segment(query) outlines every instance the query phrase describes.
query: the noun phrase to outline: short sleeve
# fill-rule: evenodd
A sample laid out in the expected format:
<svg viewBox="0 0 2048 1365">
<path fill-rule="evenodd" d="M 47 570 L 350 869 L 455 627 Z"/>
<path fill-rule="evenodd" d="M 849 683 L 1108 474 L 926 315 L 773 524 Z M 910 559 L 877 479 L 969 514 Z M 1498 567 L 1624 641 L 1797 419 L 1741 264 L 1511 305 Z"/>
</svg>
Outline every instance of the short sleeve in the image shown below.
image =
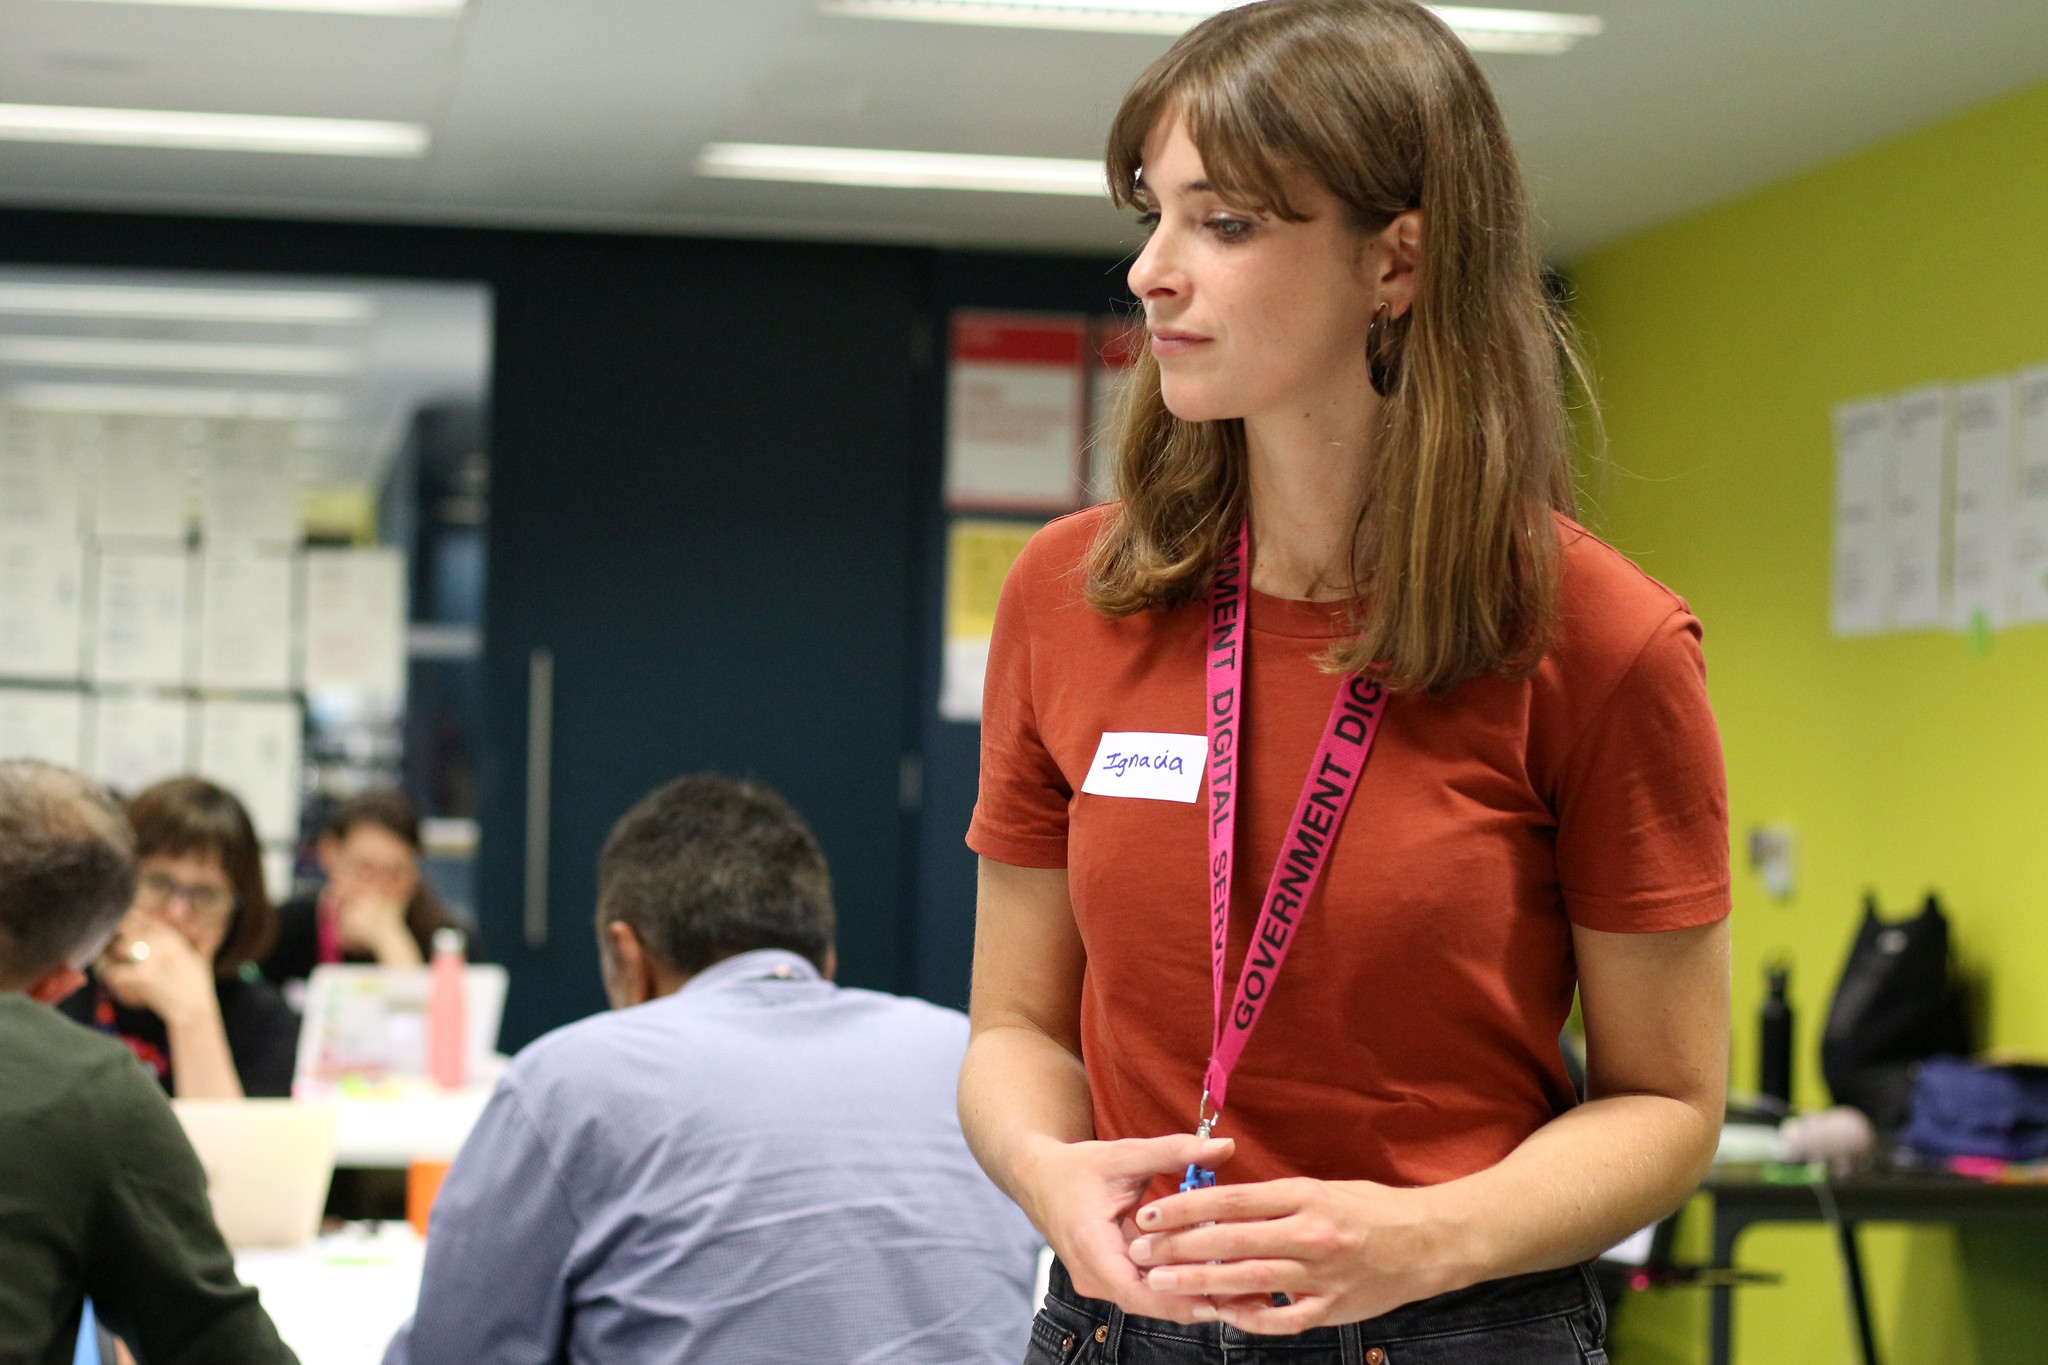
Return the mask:
<svg viewBox="0 0 2048 1365">
<path fill-rule="evenodd" d="M 1024 867 L 1055 869 L 1067 866 L 1067 829 L 1072 790 L 1040 734 L 1033 690 L 1034 652 L 1032 599 L 1044 546 L 1041 532 L 1012 567 L 1000 595 L 984 685 L 979 792 L 967 842 L 974 851 L 994 861 Z"/>
<path fill-rule="evenodd" d="M 1574 925 L 1606 932 L 1655 932 L 1700 926 L 1724 918 L 1730 909 L 1729 845 L 1725 776 L 1718 733 L 1707 695 L 1699 623 L 1681 607 L 1659 625 L 1573 742 L 1556 786 L 1557 870 L 1568 914 Z"/>
</svg>

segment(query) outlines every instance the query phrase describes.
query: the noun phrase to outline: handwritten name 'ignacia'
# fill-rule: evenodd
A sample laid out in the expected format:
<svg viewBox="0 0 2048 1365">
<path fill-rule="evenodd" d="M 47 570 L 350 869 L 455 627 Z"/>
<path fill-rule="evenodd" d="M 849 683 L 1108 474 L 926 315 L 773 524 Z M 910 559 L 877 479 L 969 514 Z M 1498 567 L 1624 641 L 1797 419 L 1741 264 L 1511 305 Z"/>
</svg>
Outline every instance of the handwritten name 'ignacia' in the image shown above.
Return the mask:
<svg viewBox="0 0 2048 1365">
<path fill-rule="evenodd" d="M 1175 774 L 1185 774 L 1182 756 L 1164 752 L 1151 754 L 1110 752 L 1103 756 L 1099 765 L 1101 769 L 1122 778 L 1128 769 L 1153 770 Z"/>
</svg>

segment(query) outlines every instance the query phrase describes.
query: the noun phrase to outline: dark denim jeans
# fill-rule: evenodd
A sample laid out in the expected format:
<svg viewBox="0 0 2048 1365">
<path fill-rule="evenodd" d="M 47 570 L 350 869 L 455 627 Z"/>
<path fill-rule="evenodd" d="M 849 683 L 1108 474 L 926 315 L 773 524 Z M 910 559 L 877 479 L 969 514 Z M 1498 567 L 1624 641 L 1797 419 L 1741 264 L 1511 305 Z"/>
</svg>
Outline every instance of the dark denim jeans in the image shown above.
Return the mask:
<svg viewBox="0 0 2048 1365">
<path fill-rule="evenodd" d="M 1309 1330 L 1294 1336 L 1260 1336 L 1218 1323 L 1187 1325 L 1128 1315 L 1106 1302 L 1078 1296 L 1063 1266 L 1055 1262 L 1045 1306 L 1035 1319 L 1025 1365 L 1373 1365 L 1606 1365 L 1604 1304 L 1589 1270 L 1583 1266 L 1492 1281 L 1404 1306 L 1365 1322 Z"/>
</svg>

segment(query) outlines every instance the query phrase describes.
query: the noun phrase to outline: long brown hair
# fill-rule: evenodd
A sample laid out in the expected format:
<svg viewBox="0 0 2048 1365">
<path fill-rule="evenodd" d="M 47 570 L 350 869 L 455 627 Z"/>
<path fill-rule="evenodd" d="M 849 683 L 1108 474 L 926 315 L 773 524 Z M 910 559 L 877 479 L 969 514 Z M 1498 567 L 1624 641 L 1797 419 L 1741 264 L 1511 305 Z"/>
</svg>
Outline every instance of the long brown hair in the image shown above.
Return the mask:
<svg viewBox="0 0 2048 1365">
<path fill-rule="evenodd" d="M 179 777 L 155 784 L 133 798 L 126 811 L 135 831 L 137 858 L 159 855 L 211 854 L 217 857 L 233 891 L 234 906 L 232 919 L 214 961 L 215 974 L 222 979 L 236 977 L 245 962 L 259 961 L 271 951 L 277 933 L 277 917 L 264 883 L 261 847 L 249 816 L 238 798 L 225 788 L 199 777 Z"/>
<path fill-rule="evenodd" d="M 1523 674 L 1542 658 L 1555 618 L 1561 554 L 1553 513 L 1573 510 L 1569 424 L 1560 387 L 1560 355 L 1579 368 L 1569 331 L 1544 290 L 1519 171 L 1492 93 L 1466 48 L 1441 21 L 1414 0 L 1268 0 L 1219 13 L 1186 34 L 1133 85 L 1113 123 L 1106 155 L 1111 191 L 1120 205 L 1141 206 L 1143 145 L 1162 118 L 1181 118 L 1217 191 L 1246 206 L 1302 222 L 1286 191 L 1290 179 L 1306 172 L 1340 200 L 1355 231 L 1374 235 L 1405 210 L 1421 210 L 1423 247 L 1413 308 L 1379 328 L 1373 358 L 1388 378 L 1353 539 L 1356 634 L 1333 648 L 1328 664 L 1344 671 L 1371 667 L 1394 689 L 1437 690 L 1485 673 Z M 1109 616 L 1186 602 L 1205 592 L 1213 563 L 1246 512 L 1248 477 L 1243 421 L 1182 422 L 1164 406 L 1156 360 L 1141 348 L 1120 423 L 1117 469 L 1122 502 L 1088 559 L 1088 601 Z"/>
</svg>

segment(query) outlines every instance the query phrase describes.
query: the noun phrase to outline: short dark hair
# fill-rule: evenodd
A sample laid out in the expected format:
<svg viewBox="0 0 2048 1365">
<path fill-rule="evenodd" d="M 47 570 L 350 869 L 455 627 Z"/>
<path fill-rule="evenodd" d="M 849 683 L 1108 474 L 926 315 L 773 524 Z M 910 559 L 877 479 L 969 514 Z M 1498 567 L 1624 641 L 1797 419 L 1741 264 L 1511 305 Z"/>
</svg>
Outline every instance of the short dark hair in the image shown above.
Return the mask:
<svg viewBox="0 0 2048 1365">
<path fill-rule="evenodd" d="M 804 819 L 780 795 L 764 785 L 707 772 L 675 779 L 647 795 L 616 823 L 599 856 L 597 928 L 621 921 L 634 928 L 646 950 L 681 972 L 693 974 L 725 958 L 756 949 L 781 948 L 802 955 L 822 970 L 832 947 L 834 920 L 829 871 L 822 851 Z"/>
<path fill-rule="evenodd" d="M 35 979 L 54 966 L 74 964 L 104 943 L 133 902 L 136 882 L 133 834 L 118 804 L 103 787 L 71 771 L 34 760 L 0 761 L 0 981 L 15 987 Z"/>
<path fill-rule="evenodd" d="M 234 893 L 234 913 L 213 964 L 216 975 L 224 979 L 236 976 L 245 962 L 260 961 L 272 950 L 277 932 L 277 916 L 265 886 L 261 846 L 246 808 L 230 790 L 202 778 L 186 776 L 157 783 L 130 800 L 127 813 L 135 831 L 137 857 L 210 853 L 217 857 Z"/>
</svg>

